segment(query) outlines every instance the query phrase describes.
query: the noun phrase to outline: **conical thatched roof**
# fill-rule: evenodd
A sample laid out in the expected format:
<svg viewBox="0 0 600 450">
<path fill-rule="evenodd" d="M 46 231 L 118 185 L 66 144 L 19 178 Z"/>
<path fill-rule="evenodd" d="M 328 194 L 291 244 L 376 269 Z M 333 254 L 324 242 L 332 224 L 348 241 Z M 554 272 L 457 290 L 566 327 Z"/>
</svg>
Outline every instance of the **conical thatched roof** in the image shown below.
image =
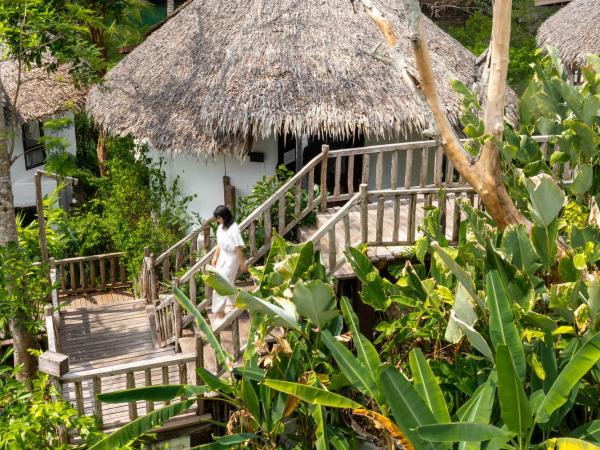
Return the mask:
<svg viewBox="0 0 600 450">
<path fill-rule="evenodd" d="M 66 67 L 61 67 L 56 72 L 50 73 L 40 68 L 34 68 L 28 71 L 24 70 L 21 75 L 21 85 L 16 107 L 17 120 L 21 123 L 52 116 L 75 106 L 83 106 L 85 99 L 85 93 L 75 87 Z M 14 98 L 17 86 L 17 63 L 11 60 L 0 62 L 0 74 L 5 94 L 10 99 Z"/>
<path fill-rule="evenodd" d="M 564 64 L 572 70 L 585 65 L 585 55 L 590 54 L 600 54 L 600 0 L 573 0 L 544 22 L 538 31 L 537 38 L 539 47 L 551 46 L 557 48 Z"/>
<path fill-rule="evenodd" d="M 109 72 L 104 86 L 93 88 L 88 97 L 88 108 L 97 121 L 113 133 L 133 135 L 148 142 L 157 149 L 214 156 L 220 153 L 239 153 L 241 147 L 234 145 L 252 138 L 282 132 L 303 133 L 344 137 L 358 129 L 366 134 L 379 135 L 392 131 L 405 133 L 422 130 L 427 127 L 421 104 L 388 64 L 372 56 L 373 49 L 382 42 L 381 34 L 362 10 L 354 12 L 349 0 L 193 0 Z M 460 113 L 460 99 L 450 88 L 451 79 L 460 79 L 470 87 L 476 79 L 475 56 L 425 17 L 425 26 L 442 101 L 452 120 L 457 124 Z M 405 33 L 401 46 L 410 63 L 414 62 L 401 0 L 375 0 L 376 5 L 388 16 L 399 33 Z"/>
</svg>

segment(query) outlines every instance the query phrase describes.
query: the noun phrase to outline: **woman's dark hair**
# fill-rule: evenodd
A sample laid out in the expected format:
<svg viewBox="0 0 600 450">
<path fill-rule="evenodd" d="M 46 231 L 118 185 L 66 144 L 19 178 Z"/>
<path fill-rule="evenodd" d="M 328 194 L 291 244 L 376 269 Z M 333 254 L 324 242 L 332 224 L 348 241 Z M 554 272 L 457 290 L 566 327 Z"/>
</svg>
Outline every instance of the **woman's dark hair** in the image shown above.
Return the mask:
<svg viewBox="0 0 600 450">
<path fill-rule="evenodd" d="M 234 218 L 231 212 L 227 206 L 223 205 L 219 205 L 214 211 L 213 214 L 214 218 L 219 217 L 223 219 L 223 228 L 228 229 L 234 222 Z"/>
</svg>

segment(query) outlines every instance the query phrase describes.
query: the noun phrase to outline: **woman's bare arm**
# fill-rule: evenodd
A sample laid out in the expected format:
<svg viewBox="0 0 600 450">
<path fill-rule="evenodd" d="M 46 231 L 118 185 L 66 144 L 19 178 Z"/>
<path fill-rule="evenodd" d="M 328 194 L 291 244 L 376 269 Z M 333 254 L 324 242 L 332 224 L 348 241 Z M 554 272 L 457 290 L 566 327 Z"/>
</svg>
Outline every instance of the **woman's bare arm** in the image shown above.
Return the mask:
<svg viewBox="0 0 600 450">
<path fill-rule="evenodd" d="M 220 248 L 218 244 L 215 247 L 215 252 L 213 257 L 211 261 L 211 265 L 214 266 L 216 266 L 218 260 L 220 255 Z"/>
<path fill-rule="evenodd" d="M 239 268 L 241 272 L 246 272 L 248 271 L 248 267 L 245 258 L 242 247 L 240 246 L 239 246 L 235 248 L 236 253 L 238 257 L 239 263 Z"/>
</svg>

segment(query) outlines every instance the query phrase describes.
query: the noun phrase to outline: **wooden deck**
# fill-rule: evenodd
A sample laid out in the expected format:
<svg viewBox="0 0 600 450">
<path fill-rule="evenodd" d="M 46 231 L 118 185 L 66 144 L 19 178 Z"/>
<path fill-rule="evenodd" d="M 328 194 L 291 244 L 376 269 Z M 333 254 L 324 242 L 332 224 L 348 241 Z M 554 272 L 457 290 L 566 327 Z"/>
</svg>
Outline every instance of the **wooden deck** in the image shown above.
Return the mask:
<svg viewBox="0 0 600 450">
<path fill-rule="evenodd" d="M 71 376 L 82 375 L 98 369 L 106 368 L 176 356 L 175 345 L 169 345 L 159 349 L 154 346 L 145 301 L 136 299 L 132 294 L 121 289 L 108 292 L 69 296 L 62 299 L 60 335 L 61 352 L 69 357 Z M 145 371 L 131 371 L 130 380 L 125 373 L 97 377 L 98 386 L 94 386 L 94 379 L 89 379 L 76 383 L 65 383 L 63 389 L 64 398 L 77 406 L 77 389 L 81 389 L 83 413 L 93 416 L 98 406 L 94 399 L 95 392 L 111 392 L 137 386 L 164 384 L 196 383 L 194 363 L 187 363 L 186 379 L 182 379 L 181 366 L 155 367 Z M 100 404 L 104 431 L 109 431 L 125 424 L 134 418 L 128 404 Z M 194 352 L 194 342 L 187 332 L 180 340 L 182 353 Z M 213 372 L 217 371 L 213 352 L 204 352 L 204 367 Z M 233 350 L 231 329 L 221 332 L 222 345 L 229 351 Z M 249 317 L 245 313 L 239 321 L 241 337 L 248 336 Z M 141 416 L 149 412 L 147 402 L 138 402 L 136 415 Z M 154 409 L 161 407 L 163 403 L 154 403 Z"/>
</svg>

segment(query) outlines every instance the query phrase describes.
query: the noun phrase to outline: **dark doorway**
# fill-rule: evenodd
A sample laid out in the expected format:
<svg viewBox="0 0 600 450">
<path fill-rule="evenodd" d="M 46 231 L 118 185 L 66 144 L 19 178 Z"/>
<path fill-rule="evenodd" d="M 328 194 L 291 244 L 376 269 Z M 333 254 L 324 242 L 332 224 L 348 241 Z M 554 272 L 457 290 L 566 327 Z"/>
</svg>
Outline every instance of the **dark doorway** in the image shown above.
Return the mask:
<svg viewBox="0 0 600 450">
<path fill-rule="evenodd" d="M 329 145 L 330 151 L 338 149 L 363 147 L 365 143 L 364 135 L 359 133 L 346 139 L 336 139 L 324 137 L 311 136 L 297 137 L 292 134 L 282 135 L 278 135 L 278 165 L 284 164 L 289 170 L 296 171 L 296 167 L 303 167 L 321 152 L 323 143 Z M 362 161 L 362 157 L 356 157 L 354 164 L 354 192 L 358 191 L 360 180 Z M 327 169 L 327 186 L 329 191 L 332 192 L 335 181 L 335 166 L 330 159 Z M 346 180 L 348 175 L 348 167 L 347 156 L 342 159 L 341 180 Z M 341 183 L 341 193 L 347 193 L 347 183 Z M 302 158 L 301 165 L 297 164 L 297 158 L 301 155 Z M 316 169 L 316 173 L 320 173 L 320 163 Z M 298 142 L 304 148 L 298 149 Z"/>
</svg>

